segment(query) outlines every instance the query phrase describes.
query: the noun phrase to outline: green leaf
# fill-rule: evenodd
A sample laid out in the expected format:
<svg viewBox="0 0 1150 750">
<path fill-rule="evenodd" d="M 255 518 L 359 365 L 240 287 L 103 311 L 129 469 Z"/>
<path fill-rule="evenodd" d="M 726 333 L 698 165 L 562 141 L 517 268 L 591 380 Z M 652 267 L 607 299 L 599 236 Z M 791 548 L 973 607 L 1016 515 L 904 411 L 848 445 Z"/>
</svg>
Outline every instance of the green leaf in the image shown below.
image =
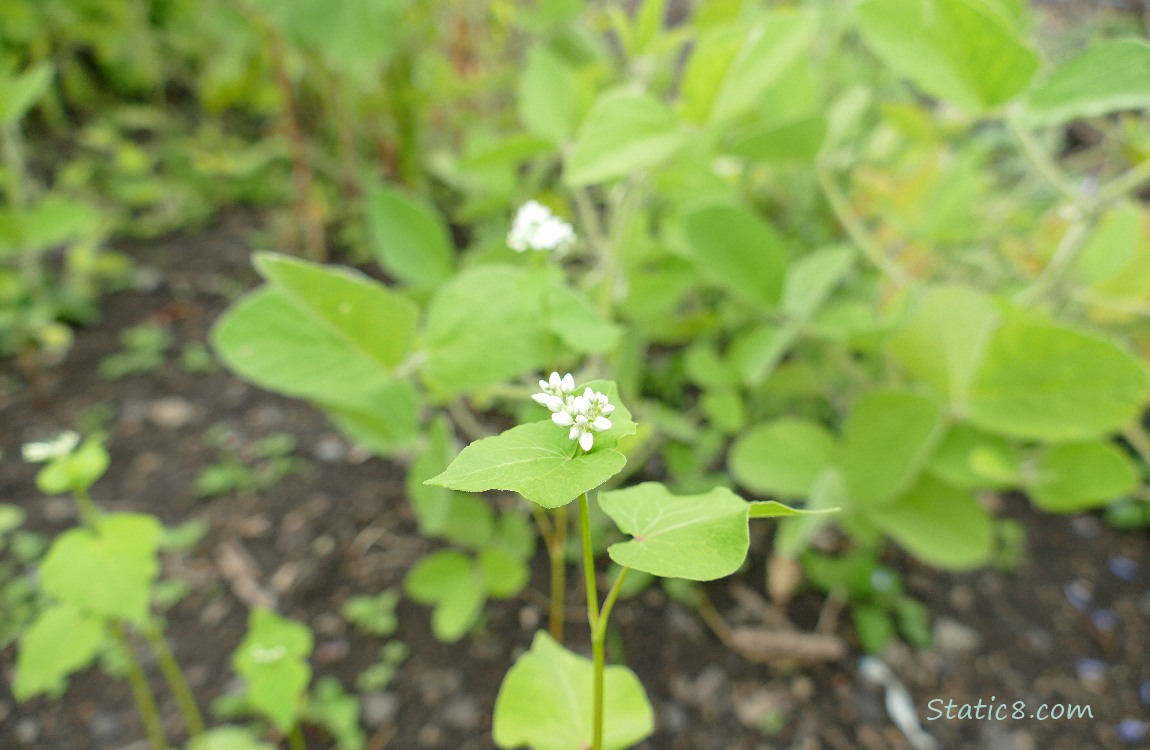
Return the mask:
<svg viewBox="0 0 1150 750">
<path fill-rule="evenodd" d="M 312 633 L 307 626 L 281 617 L 269 610 L 257 607 L 251 611 L 247 633 L 233 656 L 232 663 L 237 673 L 247 681 L 247 699 L 251 706 L 269 719 L 280 732 L 285 734 L 296 725 L 306 689 L 311 677 L 311 669 L 308 662 L 314 643 Z"/>
<path fill-rule="evenodd" d="M 88 437 L 73 453 L 56 458 L 42 468 L 36 478 L 37 488 L 46 494 L 60 494 L 87 490 L 104 474 L 110 463 L 110 457 L 100 438 L 96 436 Z"/>
<path fill-rule="evenodd" d="M 1002 325 L 992 336 L 969 393 L 968 419 L 978 427 L 1013 437 L 1058 441 L 1089 439 L 1116 430 L 1137 417 L 1143 410 L 1150 384 L 1144 365 L 1110 341 L 1049 323 L 1014 321 Z"/>
<path fill-rule="evenodd" d="M 434 606 L 432 617 L 432 631 L 437 639 L 449 643 L 457 641 L 467 633 L 479 618 L 487 597 L 487 590 L 482 569 L 474 563 L 469 556 L 454 550 L 442 550 L 424 557 L 409 571 L 404 580 L 405 591 L 415 602 Z"/>
<path fill-rule="evenodd" d="M 1105 212 L 1079 253 L 1073 267 L 1074 274 L 1088 284 L 1100 285 L 1121 275 L 1126 275 L 1139 254 L 1140 246 L 1145 246 L 1142 227 L 1144 219 L 1143 212 L 1137 203 L 1130 201 L 1123 201 Z"/>
<path fill-rule="evenodd" d="M 1138 472 L 1128 456 L 1113 443 L 1101 441 L 1091 441 L 1051 446 L 1044 451 L 1035 469 L 1035 477 L 1028 485 L 1027 489 L 1035 505 L 1049 512 L 1064 513 L 1077 512 L 1101 506 L 1133 490 L 1138 485 Z"/>
<path fill-rule="evenodd" d="M 329 676 L 319 679 L 307 704 L 307 721 L 319 724 L 336 740 L 336 750 L 364 750 L 367 739 L 360 725 L 360 702 L 358 696 L 346 693 L 338 679 Z"/>
<path fill-rule="evenodd" d="M 828 125 L 826 117 L 821 115 L 809 115 L 790 120 L 781 124 L 771 124 L 761 126 L 735 140 L 724 150 L 728 153 L 754 161 L 759 161 L 777 165 L 813 163 L 819 152 L 825 139 Z"/>
<path fill-rule="evenodd" d="M 827 514 L 830 510 L 849 506 L 850 498 L 841 470 L 835 466 L 828 466 L 820 472 L 814 481 L 810 491 L 807 506 L 808 513 L 792 518 L 785 518 L 781 521 L 775 538 L 774 551 L 778 556 L 795 558 L 808 546 L 811 536 L 831 519 Z"/>
<path fill-rule="evenodd" d="M 535 635 L 531 649 L 519 657 L 504 679 L 496 699 L 493 726 L 494 741 L 501 748 L 531 747 L 535 750 L 582 750 L 592 745 L 592 696 L 593 666 L 591 661 L 566 650 L 542 630 Z M 632 671 L 622 666 L 606 666 L 604 672 L 604 750 L 621 750 L 632 746 L 651 734 L 654 728 L 653 711 L 641 684 Z"/>
<path fill-rule="evenodd" d="M 0 503 L 0 537 L 18 528 L 24 523 L 26 516 L 25 511 L 20 507 L 15 505 Z"/>
<path fill-rule="evenodd" d="M 426 481 L 446 470 L 458 452 L 452 442 L 449 424 L 445 419 L 438 419 L 430 426 L 426 447 L 410 465 L 405 481 L 408 496 L 422 535 L 432 537 L 444 537 L 469 546 L 480 546 L 486 543 L 492 532 L 494 520 L 491 510 L 478 499 Z"/>
<path fill-rule="evenodd" d="M 392 369 L 400 363 L 412 348 L 419 311 L 411 302 L 357 271 L 337 266 L 325 266 L 274 253 L 258 253 L 254 259 L 254 265 L 264 278 L 286 294 L 296 304 L 341 341 L 345 347 L 374 360 L 383 368 Z"/>
<path fill-rule="evenodd" d="M 554 274 L 501 265 L 485 265 L 464 270 L 439 289 L 429 306 L 424 335 L 429 358 L 423 372 L 427 380 L 445 394 L 452 394 L 502 382 L 540 369 L 548 359 L 547 337 L 556 334 L 565 346 L 578 353 L 601 353 L 611 350 L 621 334 L 621 328 L 602 319 L 586 299 L 564 286 Z"/>
<path fill-rule="evenodd" d="M 605 182 L 656 166 L 668 159 L 684 144 L 685 137 L 674 114 L 664 104 L 647 93 L 625 88 L 617 88 L 600 94 L 581 126 L 565 166 L 564 180 L 570 187 Z"/>
<path fill-rule="evenodd" d="M 45 556 L 39 572 L 41 584 L 44 591 L 86 613 L 143 626 L 148 620 L 151 587 L 159 571 L 157 551 L 163 532 L 161 524 L 152 516 L 132 513 L 114 513 L 99 518 L 95 532 L 86 528 L 73 528 L 59 535 Z"/>
<path fill-rule="evenodd" d="M 896 501 L 871 510 L 867 517 L 903 547 L 925 562 L 945 569 L 968 569 L 987 563 L 993 551 L 993 520 L 971 493 L 947 486 L 929 478 L 924 478 Z"/>
<path fill-rule="evenodd" d="M 448 229 L 440 217 L 432 208 L 397 191 L 382 187 L 377 187 L 370 192 L 366 202 L 367 224 L 373 252 L 383 268 L 406 283 L 419 288 L 432 288 L 450 278 L 454 266 L 453 244 Z"/>
<path fill-rule="evenodd" d="M 518 112 L 520 120 L 529 132 L 555 144 L 560 144 L 572 135 L 580 115 L 580 95 L 578 81 L 574 71 L 557 55 L 545 46 L 537 46 L 528 54 L 518 84 Z"/>
<path fill-rule="evenodd" d="M 1044 81 L 1030 91 L 1023 103 L 1022 117 L 1030 126 L 1056 126 L 1075 119 L 1101 116 L 1117 111 L 1150 108 L 1150 44 L 1134 37 L 1093 44 L 1081 53 L 1062 64 Z"/>
<path fill-rule="evenodd" d="M 734 573 L 743 563 L 749 546 L 748 517 L 750 505 L 728 489 L 719 487 L 700 495 L 672 495 L 662 483 L 646 482 L 635 486 L 599 494 L 599 505 L 632 540 L 612 545 L 607 552 L 615 563 L 658 576 L 702 581 L 717 579 Z"/>
<path fill-rule="evenodd" d="M 786 269 L 786 251 L 782 239 L 769 224 L 740 206 L 729 204 L 719 204 L 700 209 L 684 217 L 683 225 L 693 263 L 712 281 L 757 308 L 771 310 L 777 305 L 782 294 Z"/>
<path fill-rule="evenodd" d="M 852 248 L 843 246 L 831 246 L 814 251 L 794 261 L 787 269 L 781 301 L 782 310 L 794 320 L 804 322 L 810 319 L 823 305 L 837 286 L 843 282 L 852 268 L 855 252 Z"/>
<path fill-rule="evenodd" d="M 844 478 L 853 502 L 860 506 L 875 506 L 888 503 L 908 488 L 922 470 L 943 436 L 945 428 L 942 407 L 934 400 L 908 392 L 879 390 L 868 393 L 857 401 L 845 423 L 841 461 Z"/>
<path fill-rule="evenodd" d="M 6 125 L 18 122 L 47 91 L 54 77 L 54 67 L 48 63 L 42 63 L 31 68 L 16 78 L 0 82 L 0 124 Z"/>
<path fill-rule="evenodd" d="M 259 739 L 258 734 L 253 730 L 246 727 L 224 726 L 211 729 L 194 739 L 190 740 L 187 750 L 275 750 L 274 746 Z"/>
<path fill-rule="evenodd" d="M 317 404 L 326 411 L 335 425 L 355 442 L 382 456 L 389 456 L 409 448 L 418 442 L 421 429 L 422 398 L 409 380 L 393 380 L 380 386 L 377 390 L 359 397 L 359 403 L 339 403 L 334 401 L 318 400 Z M 351 399 L 353 394 L 331 394 L 335 398 Z"/>
<path fill-rule="evenodd" d="M 596 444 L 591 453 L 576 452 L 577 444 L 568 438 L 567 432 L 549 420 L 515 427 L 496 436 L 475 442 L 466 447 L 445 471 L 431 479 L 427 483 L 464 491 L 479 492 L 496 489 L 518 492 L 527 499 L 547 508 L 556 508 L 567 504 L 583 493 L 597 487 L 623 469 L 627 459 L 618 451 Z"/>
<path fill-rule="evenodd" d="M 813 13 L 788 10 L 777 10 L 766 14 L 749 24 L 740 20 L 730 26 L 703 36 L 693 50 L 684 75 L 682 98 L 683 114 L 695 123 L 723 124 L 747 112 L 807 49 L 817 26 L 817 16 Z"/>
<path fill-rule="evenodd" d="M 810 494 L 817 476 L 834 458 L 836 444 L 833 435 L 819 423 L 797 418 L 783 418 L 758 425 L 739 436 L 732 446 L 729 456 L 729 468 L 737 482 L 759 494 L 774 494 L 791 497 L 806 497 Z"/>
<path fill-rule="evenodd" d="M 480 568 L 483 574 L 487 590 L 493 598 L 501 599 L 513 597 L 524 589 L 530 578 L 530 570 L 522 558 L 516 556 L 502 549 L 493 547 L 481 550 L 478 560 Z"/>
<path fill-rule="evenodd" d="M 961 411 L 965 403 L 971 381 L 982 360 L 983 352 L 999 320 L 997 310 L 988 296 L 970 287 L 952 285 L 928 288 L 909 308 L 902 324 L 888 340 L 890 354 L 914 377 L 928 384 L 940 395 Z"/>
<path fill-rule="evenodd" d="M 259 262 L 271 278 L 285 286 L 266 286 L 243 298 L 218 321 L 212 333 L 213 344 L 225 364 L 242 377 L 269 390 L 326 403 L 361 407 L 391 382 L 391 371 L 412 345 L 418 312 L 410 302 L 381 285 L 349 270 L 320 267 L 300 261 L 281 261 L 272 256 L 261 256 Z"/>
<path fill-rule="evenodd" d="M 1007 102 L 1025 87 L 1039 66 L 1037 56 L 1005 21 L 977 0 L 864 0 L 857 8 L 859 27 L 866 44 L 895 72 L 911 80 L 925 92 L 976 112 L 992 108 Z"/>
<path fill-rule="evenodd" d="M 928 472 L 936 478 L 952 486 L 964 489 L 994 488 L 1002 489 L 1015 484 L 1019 468 L 1019 459 L 1013 447 L 1006 439 L 964 424 L 952 425 L 928 464 Z M 1007 467 L 1006 471 L 986 473 L 988 466 Z"/>
<path fill-rule="evenodd" d="M 100 620 L 82 613 L 66 601 L 43 609 L 21 637 L 16 666 L 16 676 L 12 686 L 13 696 L 21 702 L 40 694 L 58 698 L 64 691 L 68 675 L 86 668 L 98 654 L 105 637 L 104 625 Z"/>
</svg>

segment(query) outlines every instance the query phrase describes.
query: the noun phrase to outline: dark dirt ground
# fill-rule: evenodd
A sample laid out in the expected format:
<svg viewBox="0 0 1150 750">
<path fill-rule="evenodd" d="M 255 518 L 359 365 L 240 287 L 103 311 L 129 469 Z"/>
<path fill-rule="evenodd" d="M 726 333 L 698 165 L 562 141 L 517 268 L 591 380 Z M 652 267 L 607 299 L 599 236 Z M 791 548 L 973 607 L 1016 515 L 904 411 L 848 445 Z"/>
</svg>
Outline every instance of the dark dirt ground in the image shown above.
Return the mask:
<svg viewBox="0 0 1150 750">
<path fill-rule="evenodd" d="M 252 220 L 234 214 L 209 231 L 127 248 L 142 268 L 165 269 L 153 289 L 107 295 L 102 323 L 78 332 L 74 349 L 50 374 L 51 404 L 38 411 L 10 363 L 4 363 L 8 387 L 0 400 L 0 499 L 27 508 L 30 528 L 54 534 L 74 522 L 69 502 L 41 497 L 34 486 L 35 467 L 18 461 L 20 444 L 70 426 L 84 409 L 103 402 L 115 411 L 108 426 L 112 468 L 92 492 L 106 509 L 151 511 L 169 524 L 202 517 L 212 529 L 189 557 L 168 559 L 164 574 L 187 579 L 193 592 L 170 613 L 169 638 L 204 708 L 234 682 L 228 662 L 245 629 L 247 606 L 261 601 L 316 631 L 315 675 L 335 675 L 350 690 L 358 673 L 372 663 L 382 641 L 355 633 L 336 615 L 347 597 L 398 586 L 406 569 L 433 545 L 419 537 L 404 497 L 401 468 L 351 449 L 311 407 L 254 389 L 227 373 L 187 374 L 172 355 L 158 371 L 107 382 L 94 374 L 100 358 L 119 350 L 119 330 L 148 320 L 169 327 L 179 349 L 189 341 L 205 341 L 208 328 L 229 302 L 225 290 L 255 283 L 245 238 Z M 1027 558 L 1016 570 L 944 575 L 895 554 L 890 561 L 931 612 L 937 646 L 921 652 L 895 645 L 881 656 L 910 691 L 920 720 L 942 748 L 1016 750 L 1150 747 L 1150 740 L 1121 742 L 1118 724 L 1150 721 L 1150 532 L 1114 532 L 1095 515 L 1057 517 L 1035 514 L 1021 498 L 989 500 L 1027 529 Z M 828 629 L 848 641 L 851 653 L 840 661 L 818 664 L 750 663 L 724 646 L 698 615 L 654 589 L 620 604 L 614 617 L 629 665 L 641 676 L 656 706 L 658 732 L 640 747 L 650 750 L 896 750 L 914 747 L 888 717 L 883 690 L 859 674 L 860 650 L 844 613 Z M 412 651 L 387 691 L 365 696 L 365 722 L 373 748 L 478 750 L 492 747 L 489 716 L 501 677 L 545 617 L 546 565 L 540 551 L 531 585 L 519 598 L 489 605 L 484 629 L 452 647 L 439 644 L 429 634 L 429 611 L 408 602 L 401 603 L 398 635 Z M 16 704 L 9 691 L 16 652 L 0 651 L 0 748 L 7 750 L 145 750 L 127 686 L 95 670 L 73 679 L 65 698 Z M 198 468 L 216 459 L 202 433 L 219 422 L 247 441 L 281 431 L 297 437 L 300 471 L 268 490 L 204 500 L 193 497 L 192 485 Z M 1000 702 L 1089 704 L 1094 718 L 1074 720 L 926 721 L 928 702 L 938 697 L 964 703 L 995 698 Z M 732 595 L 732 585 L 762 592 L 766 538 L 755 538 L 747 573 L 707 590 L 726 621 L 751 625 L 777 613 L 759 597 Z M 812 629 L 825 603 L 821 596 L 805 591 L 786 612 L 801 629 Z M 585 621 L 572 609 L 569 640 L 586 645 Z M 1108 568 L 1114 555 L 1137 563 L 1130 581 Z M 1091 607 L 1113 611 L 1113 623 L 1093 624 Z M 180 737 L 174 704 L 164 698 L 174 738 Z M 760 728 L 771 715 L 783 717 L 771 734 Z M 327 739 L 313 733 L 310 747 L 329 747 Z M 154 665 L 148 667 L 158 693 L 165 696 Z"/>
</svg>

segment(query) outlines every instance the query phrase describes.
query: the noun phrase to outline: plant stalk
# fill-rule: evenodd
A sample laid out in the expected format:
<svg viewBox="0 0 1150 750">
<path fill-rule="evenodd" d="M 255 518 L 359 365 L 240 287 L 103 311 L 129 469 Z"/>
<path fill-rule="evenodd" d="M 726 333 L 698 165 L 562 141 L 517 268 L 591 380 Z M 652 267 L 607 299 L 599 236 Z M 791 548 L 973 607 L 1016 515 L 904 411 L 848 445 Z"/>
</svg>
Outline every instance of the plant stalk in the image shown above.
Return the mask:
<svg viewBox="0 0 1150 750">
<path fill-rule="evenodd" d="M 566 560 L 565 556 L 568 525 L 568 514 L 566 506 L 553 510 L 552 534 L 548 540 L 548 550 L 550 561 L 550 597 L 549 632 L 557 642 L 563 643 L 565 631 Z"/>
<path fill-rule="evenodd" d="M 307 745 L 303 733 L 301 725 L 297 722 L 288 737 L 288 741 L 290 750 L 307 750 Z"/>
<path fill-rule="evenodd" d="M 850 205 L 846 197 L 835 183 L 834 179 L 826 165 L 820 162 L 816 166 L 816 176 L 826 198 L 836 217 L 854 243 L 877 269 L 900 287 L 906 285 L 910 280 L 906 272 L 888 257 L 885 249 L 869 230 Z"/>
<path fill-rule="evenodd" d="M 146 732 L 151 750 L 166 750 L 168 745 L 156 701 L 142 669 L 120 624 L 114 622 L 111 626 L 113 636 L 123 649 L 128 661 L 128 679 L 135 702 Z"/>
<path fill-rule="evenodd" d="M 158 664 L 179 706 L 190 739 L 195 739 L 204 733 L 205 727 L 202 716 L 190 687 L 164 636 L 151 624 L 144 633 L 157 659 Z"/>
</svg>

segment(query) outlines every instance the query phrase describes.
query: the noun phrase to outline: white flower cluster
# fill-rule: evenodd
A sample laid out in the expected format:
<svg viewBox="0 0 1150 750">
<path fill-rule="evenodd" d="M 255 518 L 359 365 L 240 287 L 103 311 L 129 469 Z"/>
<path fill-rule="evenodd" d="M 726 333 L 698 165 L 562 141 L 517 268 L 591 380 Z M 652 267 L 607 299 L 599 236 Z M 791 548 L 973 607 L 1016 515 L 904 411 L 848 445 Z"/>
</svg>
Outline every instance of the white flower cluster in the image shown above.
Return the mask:
<svg viewBox="0 0 1150 750">
<path fill-rule="evenodd" d="M 569 373 L 561 377 L 557 372 L 553 372 L 548 380 L 538 381 L 543 392 L 532 395 L 533 400 L 552 411 L 552 421 L 560 427 L 570 428 L 569 439 L 576 440 L 584 451 L 591 451 L 595 434 L 610 429 L 612 424 L 608 417 L 615 409 L 605 394 L 586 388 L 582 395 L 574 395 L 575 386 L 573 376 Z"/>
<path fill-rule="evenodd" d="M 563 250 L 576 242 L 576 235 L 571 225 L 556 216 L 545 206 L 531 199 L 518 210 L 507 238 L 508 245 L 517 252 L 524 252 L 528 250 L 545 251 L 556 251 Z"/>
<path fill-rule="evenodd" d="M 80 434 L 70 430 L 63 432 L 49 440 L 27 443 L 22 446 L 22 457 L 25 462 L 34 463 L 44 463 L 70 454 L 80 442 Z"/>
</svg>

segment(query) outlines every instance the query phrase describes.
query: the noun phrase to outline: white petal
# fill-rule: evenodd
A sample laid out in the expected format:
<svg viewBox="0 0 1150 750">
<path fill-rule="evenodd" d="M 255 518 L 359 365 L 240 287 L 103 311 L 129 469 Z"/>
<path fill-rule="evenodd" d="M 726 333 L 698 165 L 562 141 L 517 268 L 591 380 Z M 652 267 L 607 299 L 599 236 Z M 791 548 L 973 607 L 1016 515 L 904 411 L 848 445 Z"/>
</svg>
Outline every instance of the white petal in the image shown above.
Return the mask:
<svg viewBox="0 0 1150 750">
<path fill-rule="evenodd" d="M 577 425 L 572 426 L 569 432 L 569 439 L 580 439 L 584 432 L 583 428 Z"/>
<path fill-rule="evenodd" d="M 610 429 L 612 425 L 611 421 L 601 416 L 593 421 L 591 425 L 592 431 L 601 432 Z"/>
<path fill-rule="evenodd" d="M 603 406 L 600 412 L 603 415 L 610 415 L 615 410 L 615 406 L 610 404 L 606 404 L 608 405 Z"/>
<path fill-rule="evenodd" d="M 586 401 L 591 402 L 595 400 L 596 395 L 594 391 L 589 387 L 587 387 L 584 392 L 583 397 Z"/>
<path fill-rule="evenodd" d="M 573 376 L 571 373 L 567 373 L 562 379 L 561 385 L 563 393 L 573 393 L 575 386 Z"/>
<path fill-rule="evenodd" d="M 552 392 L 557 392 L 561 389 L 562 379 L 558 372 L 552 372 L 549 378 L 549 386 Z"/>
<path fill-rule="evenodd" d="M 572 399 L 571 405 L 572 411 L 580 414 L 584 414 L 589 410 L 590 405 L 586 399 L 582 396 L 578 396 Z"/>
<path fill-rule="evenodd" d="M 544 406 L 548 406 L 548 403 L 551 398 L 554 398 L 549 394 L 545 392 L 543 393 L 537 393 L 532 395 L 531 398 L 537 403 Z"/>
<path fill-rule="evenodd" d="M 558 396 L 548 396 L 546 403 L 544 404 L 551 412 L 559 412 L 565 410 L 565 403 L 563 399 Z"/>
<path fill-rule="evenodd" d="M 579 444 L 584 451 L 590 451 L 593 445 L 593 434 L 590 432 L 585 432 L 579 439 Z"/>
<path fill-rule="evenodd" d="M 561 427 L 569 427 L 573 425 L 574 421 L 570 414 L 565 411 L 560 411 L 552 414 L 552 421 L 557 425 Z"/>
</svg>

